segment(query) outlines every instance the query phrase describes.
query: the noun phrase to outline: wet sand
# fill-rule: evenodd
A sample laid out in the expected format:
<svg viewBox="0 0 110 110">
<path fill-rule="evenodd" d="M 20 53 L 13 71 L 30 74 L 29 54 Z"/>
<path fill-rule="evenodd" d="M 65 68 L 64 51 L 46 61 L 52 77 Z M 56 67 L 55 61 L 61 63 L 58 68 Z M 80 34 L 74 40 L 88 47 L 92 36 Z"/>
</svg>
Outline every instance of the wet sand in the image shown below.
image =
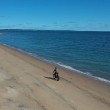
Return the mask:
<svg viewBox="0 0 110 110">
<path fill-rule="evenodd" d="M 54 65 L 49 64 L 38 59 L 32 57 L 24 53 L 18 51 L 14 49 L 9 48 L 6 46 L 0 45 L 0 110 L 110 110 L 110 85 L 104 83 L 100 81 L 95 80 L 83 75 L 58 67 L 59 77 L 60 75 L 60 81 L 56 81 L 52 79 L 52 72 L 54 68 Z"/>
</svg>

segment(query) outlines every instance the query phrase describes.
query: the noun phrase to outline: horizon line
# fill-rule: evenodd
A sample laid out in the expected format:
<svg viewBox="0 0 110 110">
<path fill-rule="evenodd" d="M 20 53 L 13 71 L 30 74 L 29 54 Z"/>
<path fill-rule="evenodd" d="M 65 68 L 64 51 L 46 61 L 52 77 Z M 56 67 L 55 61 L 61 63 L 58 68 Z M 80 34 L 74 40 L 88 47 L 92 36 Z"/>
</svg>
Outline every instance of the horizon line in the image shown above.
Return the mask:
<svg viewBox="0 0 110 110">
<path fill-rule="evenodd" d="M 74 31 L 83 32 L 110 32 L 110 31 L 102 30 L 72 30 L 60 29 L 56 30 L 58 29 L 26 29 L 18 28 L 14 28 L 8 29 L 10 28 L 3 28 L 5 29 L 0 29 L 1 30 L 15 30 L 28 31 L 67 31 L 76 32 Z"/>
</svg>

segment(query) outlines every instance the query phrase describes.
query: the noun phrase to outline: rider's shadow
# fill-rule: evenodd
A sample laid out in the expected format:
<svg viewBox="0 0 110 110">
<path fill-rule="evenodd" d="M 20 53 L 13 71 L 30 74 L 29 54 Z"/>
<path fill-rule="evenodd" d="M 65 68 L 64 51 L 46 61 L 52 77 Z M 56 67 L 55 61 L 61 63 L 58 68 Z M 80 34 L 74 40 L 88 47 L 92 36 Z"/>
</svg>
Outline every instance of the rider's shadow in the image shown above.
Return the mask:
<svg viewBox="0 0 110 110">
<path fill-rule="evenodd" d="M 49 79 L 54 80 L 54 78 L 52 77 L 43 77 Z"/>
</svg>

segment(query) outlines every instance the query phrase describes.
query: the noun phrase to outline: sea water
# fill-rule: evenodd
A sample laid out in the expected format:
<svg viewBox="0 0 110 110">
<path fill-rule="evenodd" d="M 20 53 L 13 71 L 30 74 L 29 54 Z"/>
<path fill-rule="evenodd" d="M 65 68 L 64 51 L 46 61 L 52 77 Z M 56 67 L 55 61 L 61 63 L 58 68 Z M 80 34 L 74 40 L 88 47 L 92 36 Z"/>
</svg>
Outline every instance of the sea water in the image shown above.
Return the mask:
<svg viewBox="0 0 110 110">
<path fill-rule="evenodd" d="M 100 80 L 107 81 L 107 79 L 109 83 L 110 79 L 110 32 L 96 32 L 82 31 L 84 32 L 78 31 L 44 31 L 38 30 L 40 31 L 32 30 L 0 30 L 0 43 L 8 45 L 17 49 L 19 49 L 28 53 L 38 58 L 48 61 L 52 63 L 55 63 L 63 67 L 68 69 L 77 71 Z"/>
</svg>

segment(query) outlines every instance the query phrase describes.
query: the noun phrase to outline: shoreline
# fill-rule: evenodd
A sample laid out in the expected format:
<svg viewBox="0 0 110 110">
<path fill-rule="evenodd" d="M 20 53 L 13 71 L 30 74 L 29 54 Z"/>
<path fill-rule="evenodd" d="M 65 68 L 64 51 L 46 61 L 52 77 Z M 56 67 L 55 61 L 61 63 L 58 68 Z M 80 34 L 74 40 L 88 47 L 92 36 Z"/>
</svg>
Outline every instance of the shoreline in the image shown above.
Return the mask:
<svg viewBox="0 0 110 110">
<path fill-rule="evenodd" d="M 84 72 L 76 69 L 70 66 L 61 64 L 54 61 L 51 61 L 44 58 L 40 58 L 39 56 L 34 55 L 31 53 L 29 53 L 21 49 L 10 46 L 6 44 L 0 44 L 2 46 L 6 46 L 6 47 L 14 50 L 22 53 L 25 55 L 27 55 L 38 60 L 42 62 L 44 62 L 50 65 L 53 65 L 55 67 L 61 68 L 71 72 L 73 75 L 73 73 L 82 75 L 91 79 L 102 82 L 103 83 L 110 85 L 110 80 L 106 79 L 101 77 L 95 76 L 92 74 L 88 72 Z"/>
<path fill-rule="evenodd" d="M 110 108 L 110 85 L 97 80 L 95 80 L 86 76 L 82 74 L 78 74 L 72 71 L 62 68 L 58 67 L 59 77 L 60 75 L 60 81 L 56 81 L 52 80 L 52 72 L 54 68 L 55 65 L 53 65 L 39 59 L 33 57 L 25 53 L 23 53 L 13 48 L 13 49 L 6 46 L 0 45 L 0 77 L 1 75 L 0 82 L 1 82 L 0 87 L 0 98 L 1 96 L 0 104 L 2 105 L 0 108 L 5 110 L 3 107 L 9 106 L 9 110 L 20 109 L 20 107 L 26 109 L 25 107 L 29 108 L 29 110 L 35 110 L 37 106 L 38 110 L 94 110 L 109 110 Z M 3 103 L 4 101 L 8 101 L 7 103 Z M 24 106 L 19 106 L 22 105 Z"/>
</svg>

